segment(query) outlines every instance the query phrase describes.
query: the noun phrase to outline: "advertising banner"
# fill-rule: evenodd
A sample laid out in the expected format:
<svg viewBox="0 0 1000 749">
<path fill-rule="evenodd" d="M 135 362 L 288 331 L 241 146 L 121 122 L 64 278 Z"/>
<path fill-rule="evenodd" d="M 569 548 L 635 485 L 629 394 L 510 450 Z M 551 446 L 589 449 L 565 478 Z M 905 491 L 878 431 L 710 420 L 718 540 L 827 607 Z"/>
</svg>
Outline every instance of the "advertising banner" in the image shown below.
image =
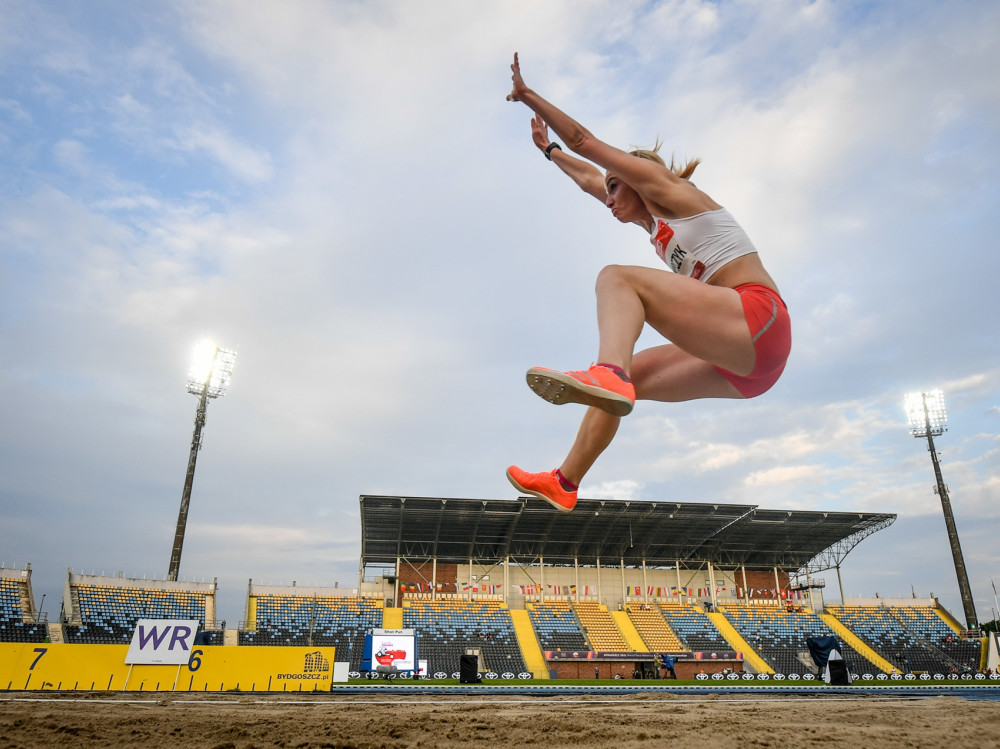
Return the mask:
<svg viewBox="0 0 1000 749">
<path fill-rule="evenodd" d="M 139 619 L 124 661 L 129 665 L 136 664 L 151 665 L 155 664 L 186 665 L 190 659 L 193 645 L 200 622 L 196 620 L 165 620 Z"/>
<path fill-rule="evenodd" d="M 373 630 L 371 637 L 372 669 L 377 665 L 394 666 L 401 671 L 410 671 L 416 668 L 414 661 L 414 639 L 413 630 Z"/>
<path fill-rule="evenodd" d="M 190 659 L 181 665 L 151 664 L 128 665 L 123 663 L 129 646 L 55 643 L 0 643 L 0 689 L 17 690 L 198 691 L 329 691 L 336 649 L 332 647 L 269 646 L 242 647 L 226 646 L 197 646 L 189 653 Z"/>
<path fill-rule="evenodd" d="M 603 661 L 628 661 L 632 662 L 653 661 L 656 654 L 651 652 L 644 653 L 636 652 L 604 652 L 582 651 L 544 651 L 545 659 L 551 661 L 578 661 L 582 660 Z M 743 653 L 735 651 L 694 652 L 670 651 L 668 654 L 676 661 L 697 660 L 743 660 Z"/>
</svg>

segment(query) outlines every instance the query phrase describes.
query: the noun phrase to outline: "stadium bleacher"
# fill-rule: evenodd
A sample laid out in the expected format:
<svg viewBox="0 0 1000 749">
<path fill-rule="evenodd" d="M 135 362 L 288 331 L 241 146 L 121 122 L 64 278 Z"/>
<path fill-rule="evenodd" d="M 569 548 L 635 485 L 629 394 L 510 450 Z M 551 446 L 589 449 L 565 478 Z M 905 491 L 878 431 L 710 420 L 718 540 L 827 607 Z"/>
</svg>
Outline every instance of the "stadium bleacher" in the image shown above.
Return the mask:
<svg viewBox="0 0 1000 749">
<path fill-rule="evenodd" d="M 850 606 L 830 605 L 827 610 L 866 643 L 903 673 L 922 672 L 947 674 L 957 670 L 978 670 L 982 643 L 978 640 L 963 640 L 930 606 L 886 606 L 878 605 Z"/>
<path fill-rule="evenodd" d="M 403 628 L 416 630 L 419 658 L 427 661 L 430 673 L 441 671 L 451 674 L 460 670 L 460 657 L 469 650 L 478 650 L 481 655 L 481 663 L 488 672 L 517 674 L 525 671 L 524 661 L 509 612 L 504 604 L 494 601 L 414 600 L 403 603 Z"/>
<path fill-rule="evenodd" d="M 346 655 L 352 670 L 359 670 L 362 658 L 365 632 L 382 626 L 382 601 L 365 597 L 303 595 L 287 594 L 253 595 L 257 617 L 238 632 L 238 644 L 243 645 L 299 645 L 335 646 L 339 654 Z"/>
<path fill-rule="evenodd" d="M 802 673 L 816 669 L 808 655 L 807 638 L 836 635 L 819 617 L 805 609 L 791 611 L 777 605 L 727 604 L 723 609 L 723 613 L 737 631 L 777 673 Z M 863 674 L 867 673 L 874 674 L 879 670 L 847 643 L 842 642 L 842 655 L 852 673 Z"/>
<path fill-rule="evenodd" d="M 528 604 L 527 608 L 531 622 L 542 650 L 547 651 L 583 651 L 591 649 L 576 613 L 566 599 L 541 603 Z"/>
<path fill-rule="evenodd" d="M 36 621 L 32 612 L 24 604 L 31 600 L 27 588 L 28 583 L 24 580 L 13 577 L 0 577 L 0 642 L 44 642 L 47 637 L 46 623 Z"/>
<path fill-rule="evenodd" d="M 29 570 L 7 574 L 0 568 L 0 640 L 82 643 L 129 643 L 139 619 L 194 619 L 201 624 L 197 642 L 205 645 L 335 647 L 335 658 L 359 672 L 366 633 L 376 629 L 415 629 L 420 657 L 435 673 L 460 671 L 461 656 L 472 650 L 481 656 L 481 667 L 493 673 L 525 673 L 569 677 L 583 660 L 629 662 L 635 651 L 693 653 L 693 660 L 729 660 L 736 646 L 732 627 L 760 654 L 749 665 L 793 673 L 805 671 L 803 654 L 808 636 L 829 634 L 831 626 L 848 639 L 844 654 L 854 671 L 869 672 L 849 642 L 885 668 L 881 654 L 904 670 L 944 670 L 944 665 L 978 668 L 980 643 L 962 638 L 954 623 L 918 606 L 855 615 L 850 609 L 833 610 L 876 652 L 870 652 L 830 617 L 741 604 L 742 595 L 772 596 L 817 555 L 846 539 L 858 539 L 892 524 L 895 515 L 774 511 L 748 505 L 581 500 L 572 517 L 558 519 L 540 502 L 365 495 L 360 498 L 362 550 L 358 587 L 352 589 L 251 585 L 246 598 L 246 621 L 231 630 L 215 624 L 215 584 L 68 574 L 60 623 L 35 622 Z M 803 590 L 803 599 L 822 612 L 822 584 Z M 719 558 L 721 549 L 739 549 L 738 558 Z M 787 569 L 772 566 L 779 551 Z M 546 660 L 545 651 L 563 652 Z M 796 540 L 790 557 L 788 539 Z"/>
<path fill-rule="evenodd" d="M 931 605 L 826 605 L 826 611 L 901 672 L 952 673 L 978 671 L 982 649 L 980 639 L 968 638 Z M 417 630 L 420 658 L 428 661 L 431 672 L 458 672 L 461 655 L 472 650 L 480 654 L 482 667 L 496 673 L 520 673 L 527 670 L 508 607 L 500 600 L 436 599 L 432 595 L 423 600 L 406 600 L 401 610 L 403 627 Z M 352 670 L 360 670 L 365 633 L 384 626 L 382 597 L 303 595 L 293 589 L 285 594 L 252 594 L 254 617 L 229 644 L 335 646 L 340 657 L 346 652 Z M 168 589 L 163 581 L 73 580 L 71 575 L 67 621 L 61 625 L 66 643 L 129 643 L 138 619 L 192 619 L 205 623 L 214 591 Z M 826 622 L 807 608 L 733 602 L 721 606 L 719 611 L 776 673 L 804 673 L 809 670 L 806 638 L 834 634 Z M 595 601 L 576 602 L 567 597 L 526 604 L 527 618 L 542 650 L 626 652 L 631 650 L 606 607 Z M 698 603 L 660 602 L 652 604 L 627 603 L 624 610 L 647 647 L 653 652 L 728 651 L 730 646 Z M 47 626 L 30 612 L 31 590 L 28 576 L 0 575 L 0 642 L 43 642 L 48 640 Z M 879 669 L 841 639 L 844 657 L 854 674 L 877 674 Z M 202 632 L 202 644 L 223 644 L 222 632 Z"/>
<path fill-rule="evenodd" d="M 615 623 L 604 605 L 597 602 L 575 602 L 573 607 L 590 643 L 592 649 L 601 652 L 622 652 L 631 650 L 622 633 Z"/>
<path fill-rule="evenodd" d="M 712 622 L 701 609 L 693 604 L 666 602 L 658 602 L 657 607 L 670 627 L 684 645 L 683 649 L 696 652 L 730 650 L 730 646 Z"/>
<path fill-rule="evenodd" d="M 660 611 L 649 604 L 630 604 L 626 608 L 629 617 L 646 646 L 653 652 L 679 652 L 686 649 L 680 639 L 667 623 Z"/>
<path fill-rule="evenodd" d="M 126 585 L 118 586 L 94 584 L 71 584 L 70 592 L 75 621 L 64 626 L 65 641 L 72 643 L 104 644 L 129 643 L 139 619 L 174 619 L 197 620 L 204 625 L 206 616 L 206 598 L 204 593 L 181 590 L 168 590 Z"/>
</svg>

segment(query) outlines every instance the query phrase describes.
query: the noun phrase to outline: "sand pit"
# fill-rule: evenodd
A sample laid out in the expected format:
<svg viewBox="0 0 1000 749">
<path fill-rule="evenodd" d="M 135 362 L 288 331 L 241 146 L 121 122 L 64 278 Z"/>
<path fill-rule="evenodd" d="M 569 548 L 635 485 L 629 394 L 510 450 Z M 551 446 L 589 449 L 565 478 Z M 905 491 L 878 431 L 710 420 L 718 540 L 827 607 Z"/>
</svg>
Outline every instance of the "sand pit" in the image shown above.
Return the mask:
<svg viewBox="0 0 1000 749">
<path fill-rule="evenodd" d="M 1000 747 L 1000 702 L 967 700 L 956 697 L 923 698 L 810 696 L 788 697 L 654 695 L 538 698 L 513 696 L 475 697 L 420 695 L 332 696 L 234 695 L 122 694 L 34 696 L 9 693 L 0 698 L 0 749 L 38 749 L 56 746 L 91 747 L 204 747 L 240 749 L 252 747 L 600 747 L 607 749 L 675 745 L 687 747 L 902 747 Z"/>
</svg>

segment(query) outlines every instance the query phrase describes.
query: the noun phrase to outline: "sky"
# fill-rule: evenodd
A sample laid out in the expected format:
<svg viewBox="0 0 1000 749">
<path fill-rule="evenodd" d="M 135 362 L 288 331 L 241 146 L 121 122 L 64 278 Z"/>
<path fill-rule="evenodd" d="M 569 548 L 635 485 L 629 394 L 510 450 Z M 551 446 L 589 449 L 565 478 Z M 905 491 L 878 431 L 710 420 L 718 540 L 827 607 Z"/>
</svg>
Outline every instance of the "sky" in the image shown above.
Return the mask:
<svg viewBox="0 0 1000 749">
<path fill-rule="evenodd" d="M 771 509 L 896 513 L 895 524 L 863 541 L 843 562 L 841 578 L 846 596 L 935 596 L 961 619 L 962 607 L 927 445 L 909 435 L 902 399 L 910 391 L 944 390 L 949 429 L 937 442 L 980 620 L 990 621 L 1000 572 L 1000 333 L 995 299 L 1000 225 L 1000 5 L 990 0 L 890 1 L 828 0 L 510 0 L 493 2 L 356 0 L 278 2 L 78 0 L 2 0 L 0 18 L 0 563 L 21 569 L 30 562 L 36 604 L 56 620 L 67 571 L 166 579 L 198 400 L 184 389 L 192 351 L 202 338 L 238 352 L 230 390 L 208 406 L 179 578 L 218 582 L 218 619 L 242 620 L 248 583 L 356 587 L 360 552 L 359 495 L 517 499 L 504 469 L 550 470 L 562 462 L 582 413 L 578 406 L 554 407 L 529 392 L 523 374 L 530 366 L 583 369 L 597 356 L 594 278 L 610 262 L 663 268 L 647 238 L 579 190 L 531 144 L 528 108 L 505 100 L 515 50 L 526 82 L 608 143 L 703 159 L 694 180 L 743 224 L 789 305 L 795 343 L 785 374 L 771 392 L 750 401 L 640 402 L 581 486 L 583 498 L 745 503 Z M 825 573 L 828 599 L 839 595 L 833 571 Z M 638 347 L 663 343 L 647 329 Z"/>
</svg>

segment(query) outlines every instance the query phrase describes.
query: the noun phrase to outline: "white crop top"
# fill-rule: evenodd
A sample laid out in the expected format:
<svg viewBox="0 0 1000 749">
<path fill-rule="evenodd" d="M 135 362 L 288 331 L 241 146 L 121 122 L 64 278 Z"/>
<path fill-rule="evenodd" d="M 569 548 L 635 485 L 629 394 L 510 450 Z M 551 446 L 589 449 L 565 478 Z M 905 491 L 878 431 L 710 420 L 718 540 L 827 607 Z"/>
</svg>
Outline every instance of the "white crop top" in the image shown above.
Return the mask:
<svg viewBox="0 0 1000 749">
<path fill-rule="evenodd" d="M 673 271 L 702 281 L 708 281 L 714 273 L 734 259 L 757 251 L 745 232 L 724 207 L 689 217 L 669 220 L 654 216 L 651 240 L 659 257 L 670 266 Z"/>
</svg>

